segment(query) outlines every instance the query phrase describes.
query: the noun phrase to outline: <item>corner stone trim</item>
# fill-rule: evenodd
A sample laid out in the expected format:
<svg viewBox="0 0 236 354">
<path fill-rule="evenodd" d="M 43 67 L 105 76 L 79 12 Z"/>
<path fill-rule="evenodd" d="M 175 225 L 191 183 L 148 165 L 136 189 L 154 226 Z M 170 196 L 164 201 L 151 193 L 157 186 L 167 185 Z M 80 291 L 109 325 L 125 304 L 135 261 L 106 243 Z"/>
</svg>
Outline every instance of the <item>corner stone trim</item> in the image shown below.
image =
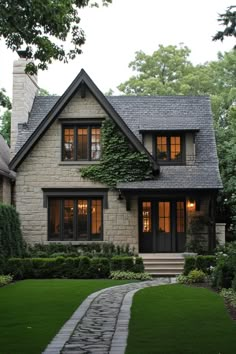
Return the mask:
<svg viewBox="0 0 236 354">
<path fill-rule="evenodd" d="M 69 354 L 73 353 L 84 354 L 122 354 L 125 352 L 128 335 L 128 326 L 130 318 L 130 311 L 134 294 L 139 290 L 146 287 L 175 283 L 175 278 L 160 278 L 155 280 L 136 283 L 131 283 L 119 286 L 110 287 L 94 293 L 88 296 L 75 312 L 69 320 L 68 320 L 42 354 Z"/>
</svg>

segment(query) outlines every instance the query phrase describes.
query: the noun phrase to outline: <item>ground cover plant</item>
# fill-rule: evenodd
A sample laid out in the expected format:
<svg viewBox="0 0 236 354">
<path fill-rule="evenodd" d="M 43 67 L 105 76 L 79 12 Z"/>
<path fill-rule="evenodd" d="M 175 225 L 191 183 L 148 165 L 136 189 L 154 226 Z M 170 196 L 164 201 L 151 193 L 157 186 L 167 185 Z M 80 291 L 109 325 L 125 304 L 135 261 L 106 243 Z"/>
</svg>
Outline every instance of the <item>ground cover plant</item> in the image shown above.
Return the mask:
<svg viewBox="0 0 236 354">
<path fill-rule="evenodd" d="M 91 293 L 107 287 L 126 283 L 125 281 L 103 280 L 26 280 L 11 284 L 0 288 L 0 354 L 40 354 L 65 322 L 69 319 L 72 314 L 84 299 Z"/>
<path fill-rule="evenodd" d="M 184 354 L 197 354 L 201 353 L 214 354 L 218 353 L 231 354 L 236 351 L 236 324 L 229 316 L 224 305 L 223 298 L 216 293 L 204 288 L 199 288 L 182 285 L 166 285 L 155 287 L 147 288 L 140 291 L 135 295 L 131 313 L 131 321 L 129 325 L 129 330 L 128 345 L 126 350 L 126 354 Z"/>
</svg>

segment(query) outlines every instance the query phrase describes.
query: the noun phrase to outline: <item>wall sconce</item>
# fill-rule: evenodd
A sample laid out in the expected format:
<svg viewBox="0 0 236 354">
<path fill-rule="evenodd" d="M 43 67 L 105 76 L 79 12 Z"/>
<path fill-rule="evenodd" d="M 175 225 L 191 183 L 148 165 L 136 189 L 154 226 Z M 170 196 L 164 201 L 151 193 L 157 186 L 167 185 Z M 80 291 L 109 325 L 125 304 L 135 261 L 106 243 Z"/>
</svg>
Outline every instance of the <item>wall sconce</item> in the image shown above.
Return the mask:
<svg viewBox="0 0 236 354">
<path fill-rule="evenodd" d="M 122 200 L 124 199 L 120 190 L 119 191 L 119 192 L 117 200 L 121 201 Z"/>
<path fill-rule="evenodd" d="M 192 212 L 196 210 L 196 201 L 194 199 L 190 198 L 187 203 L 187 206 L 188 210 Z"/>
</svg>

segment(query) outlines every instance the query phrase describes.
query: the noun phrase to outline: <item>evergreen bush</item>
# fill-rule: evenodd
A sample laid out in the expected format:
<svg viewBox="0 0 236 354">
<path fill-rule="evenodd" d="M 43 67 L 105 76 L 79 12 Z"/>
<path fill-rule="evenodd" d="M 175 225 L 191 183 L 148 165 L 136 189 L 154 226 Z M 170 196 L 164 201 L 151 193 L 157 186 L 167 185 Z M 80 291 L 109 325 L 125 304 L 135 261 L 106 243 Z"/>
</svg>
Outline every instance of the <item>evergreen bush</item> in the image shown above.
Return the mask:
<svg viewBox="0 0 236 354">
<path fill-rule="evenodd" d="M 19 216 L 14 207 L 10 205 L 0 204 L 0 257 L 4 258 L 13 257 L 19 257 L 24 256 L 25 252 L 25 243 L 23 240 L 20 225 L 20 221 Z"/>
</svg>

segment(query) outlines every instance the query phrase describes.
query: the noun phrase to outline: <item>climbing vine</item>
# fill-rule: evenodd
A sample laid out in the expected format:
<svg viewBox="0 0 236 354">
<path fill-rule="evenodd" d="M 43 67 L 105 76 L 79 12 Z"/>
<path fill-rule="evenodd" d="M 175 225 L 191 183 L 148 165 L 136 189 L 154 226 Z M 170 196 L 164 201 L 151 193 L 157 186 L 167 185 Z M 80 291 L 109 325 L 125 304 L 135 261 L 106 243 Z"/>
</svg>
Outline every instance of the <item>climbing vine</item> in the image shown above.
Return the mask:
<svg viewBox="0 0 236 354">
<path fill-rule="evenodd" d="M 116 126 L 110 119 L 106 119 L 102 125 L 101 134 L 102 154 L 100 164 L 86 167 L 80 170 L 82 177 L 87 178 L 94 181 L 103 183 L 111 187 L 115 187 L 120 182 L 128 182 L 149 179 L 152 177 L 152 170 L 150 162 L 145 153 L 138 152 L 133 150 L 128 140 L 119 130 Z"/>
</svg>

